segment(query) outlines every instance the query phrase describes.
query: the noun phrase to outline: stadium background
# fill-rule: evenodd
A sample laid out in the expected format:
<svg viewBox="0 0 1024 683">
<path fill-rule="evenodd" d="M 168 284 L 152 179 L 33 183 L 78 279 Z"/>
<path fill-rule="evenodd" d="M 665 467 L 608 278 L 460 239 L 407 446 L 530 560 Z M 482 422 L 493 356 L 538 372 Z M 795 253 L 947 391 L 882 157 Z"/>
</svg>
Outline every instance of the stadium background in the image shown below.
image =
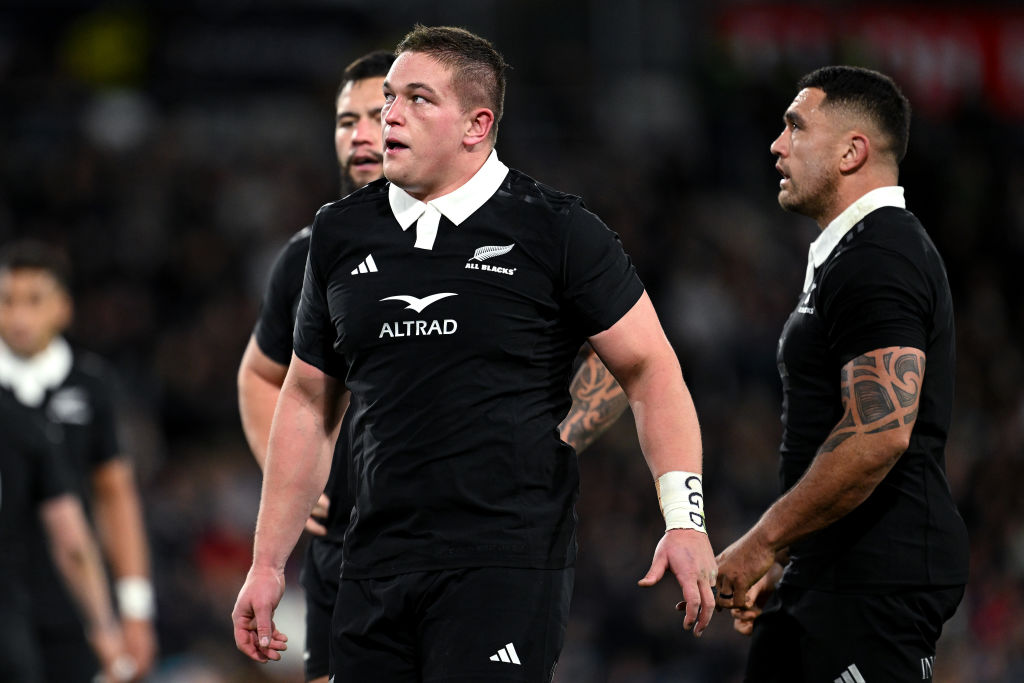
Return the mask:
<svg viewBox="0 0 1024 683">
<path fill-rule="evenodd" d="M 824 63 L 843 62 L 879 67 L 897 77 L 916 107 L 904 177 L 909 207 L 923 220 L 945 257 L 958 309 L 959 361 L 955 421 L 947 457 L 952 488 L 972 534 L 972 578 L 964 603 L 941 640 L 935 681 L 1024 681 L 1024 495 L 1024 393 L 1020 298 L 1024 241 L 1024 12 L 994 5 L 694 2 L 663 0 L 372 2 L 365 0 L 195 0 L 95 3 L 12 1 L 0 11 L 0 241 L 31 234 L 63 245 L 76 266 L 77 315 L 71 337 L 112 360 L 119 372 L 124 442 L 139 466 L 159 600 L 160 682 L 293 680 L 298 676 L 300 637 L 282 665 L 252 666 L 233 648 L 228 614 L 249 562 L 260 479 L 238 427 L 234 373 L 256 314 L 269 260 L 287 237 L 337 194 L 337 171 L 331 144 L 335 83 L 345 63 L 369 49 L 392 46 L 415 21 L 463 25 L 493 39 L 513 66 L 498 148 L 503 161 L 560 188 L 578 193 L 623 237 L 681 358 L 704 428 L 707 504 L 713 544 L 718 551 L 744 531 L 775 496 L 780 391 L 773 358 L 778 333 L 798 291 L 815 225 L 776 207 L 777 176 L 769 150 L 800 74 Z M 720 613 L 701 641 L 683 634 L 670 581 L 653 590 L 637 589 L 662 523 L 628 416 L 582 457 L 581 556 L 572 620 L 557 681 L 648 683 L 736 681 L 746 645 Z M 290 592 L 279 621 L 296 631 L 300 604 Z"/>
</svg>

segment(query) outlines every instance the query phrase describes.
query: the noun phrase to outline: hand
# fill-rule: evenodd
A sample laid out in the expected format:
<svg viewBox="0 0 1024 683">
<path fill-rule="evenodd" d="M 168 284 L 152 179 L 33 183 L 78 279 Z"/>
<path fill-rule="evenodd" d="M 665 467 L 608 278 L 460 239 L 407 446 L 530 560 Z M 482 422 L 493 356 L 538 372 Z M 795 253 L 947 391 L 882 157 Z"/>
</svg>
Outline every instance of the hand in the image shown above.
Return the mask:
<svg viewBox="0 0 1024 683">
<path fill-rule="evenodd" d="M 327 528 L 320 520 L 326 520 L 328 513 L 330 504 L 330 500 L 327 495 L 322 493 L 315 504 L 310 516 L 306 521 L 305 525 L 305 529 L 314 535 L 319 536 L 327 535 Z"/>
<path fill-rule="evenodd" d="M 714 556 L 707 534 L 691 529 L 673 529 L 666 532 L 657 546 L 649 572 L 638 583 L 642 586 L 653 586 L 664 576 L 666 568 L 671 569 L 682 590 L 684 600 L 676 604 L 676 610 L 685 611 L 684 629 L 693 631 L 695 636 L 700 637 L 711 621 L 715 599 L 711 588 L 716 579 L 716 568 Z"/>
<path fill-rule="evenodd" d="M 107 681 L 120 682 L 129 680 L 127 668 L 130 664 L 125 653 L 122 633 L 119 626 L 112 617 L 109 622 L 102 625 L 94 626 L 88 629 L 87 636 L 89 642 L 99 661 L 104 677 Z"/>
<path fill-rule="evenodd" d="M 734 630 L 744 635 L 751 636 L 754 620 L 761 614 L 762 609 L 768 598 L 774 591 L 776 585 L 782 574 L 783 568 L 777 561 L 768 572 L 763 576 L 747 591 L 746 600 L 748 607 L 736 608 L 731 609 Z"/>
<path fill-rule="evenodd" d="M 280 652 L 287 649 L 287 636 L 276 629 L 272 620 L 273 614 L 283 595 L 285 582 L 283 574 L 272 570 L 253 567 L 249 572 L 232 611 L 232 618 L 236 647 L 252 659 L 261 663 L 280 660 Z"/>
<path fill-rule="evenodd" d="M 123 632 L 126 655 L 130 660 L 134 673 L 127 680 L 137 681 L 142 680 L 148 675 L 152 668 L 155 659 L 157 648 L 157 643 L 153 621 L 141 619 L 124 619 L 121 626 Z"/>
<path fill-rule="evenodd" d="M 718 607 L 747 608 L 751 606 L 752 599 L 749 591 L 759 579 L 763 577 L 775 563 L 775 551 L 759 538 L 755 527 L 720 553 L 716 559 L 718 564 L 717 593 L 716 603 Z"/>
</svg>

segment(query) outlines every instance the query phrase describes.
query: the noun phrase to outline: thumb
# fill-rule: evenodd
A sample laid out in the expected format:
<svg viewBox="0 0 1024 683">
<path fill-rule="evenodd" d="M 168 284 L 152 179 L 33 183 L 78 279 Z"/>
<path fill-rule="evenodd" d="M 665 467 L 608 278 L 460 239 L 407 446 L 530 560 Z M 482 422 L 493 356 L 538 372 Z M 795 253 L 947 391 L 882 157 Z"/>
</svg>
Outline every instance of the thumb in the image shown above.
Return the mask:
<svg viewBox="0 0 1024 683">
<path fill-rule="evenodd" d="M 267 607 L 263 607 L 255 610 L 255 617 L 258 642 L 259 647 L 265 649 L 269 647 L 272 633 L 273 633 L 273 624 L 272 620 L 273 610 Z"/>
<path fill-rule="evenodd" d="M 647 573 L 642 579 L 638 581 L 638 585 L 643 586 L 653 586 L 663 577 L 666 567 L 666 561 L 660 557 L 655 557 L 650 568 Z"/>
</svg>

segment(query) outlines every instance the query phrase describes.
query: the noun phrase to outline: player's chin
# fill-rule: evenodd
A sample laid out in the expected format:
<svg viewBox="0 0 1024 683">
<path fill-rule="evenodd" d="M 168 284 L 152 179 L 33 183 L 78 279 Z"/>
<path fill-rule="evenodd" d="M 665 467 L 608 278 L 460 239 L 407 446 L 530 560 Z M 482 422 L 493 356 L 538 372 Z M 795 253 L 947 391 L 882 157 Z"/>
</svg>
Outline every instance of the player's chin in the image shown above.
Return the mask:
<svg viewBox="0 0 1024 683">
<path fill-rule="evenodd" d="M 387 179 L 396 184 L 403 187 L 408 185 L 407 181 L 409 175 L 407 171 L 400 162 L 385 159 L 382 166 L 383 174 Z"/>
</svg>

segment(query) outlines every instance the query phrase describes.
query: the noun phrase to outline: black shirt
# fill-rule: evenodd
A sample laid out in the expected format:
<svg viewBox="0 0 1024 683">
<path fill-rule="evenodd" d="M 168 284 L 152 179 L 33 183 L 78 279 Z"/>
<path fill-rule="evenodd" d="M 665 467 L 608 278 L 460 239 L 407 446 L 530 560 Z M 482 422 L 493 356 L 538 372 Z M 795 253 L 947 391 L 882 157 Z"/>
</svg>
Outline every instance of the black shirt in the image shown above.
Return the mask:
<svg viewBox="0 0 1024 683">
<path fill-rule="evenodd" d="M 933 243 L 915 216 L 902 208 L 887 206 L 874 210 L 848 232 L 814 274 L 813 285 L 804 293 L 783 329 L 778 356 L 784 391 L 781 483 L 784 491 L 795 484 L 844 413 L 840 395 L 840 369 L 856 356 L 884 347 L 903 346 L 924 350 L 926 363 L 918 415 L 907 450 L 867 500 L 839 521 L 793 545 L 784 582 L 806 588 L 840 591 L 871 591 L 899 587 L 955 586 L 967 582 L 968 548 L 965 526 L 954 504 L 945 474 L 944 451 L 953 403 L 955 348 L 952 302 L 944 265 Z"/>
<path fill-rule="evenodd" d="M 260 314 L 253 333 L 260 350 L 273 361 L 285 366 L 291 362 L 294 324 L 309 247 L 311 230 L 307 227 L 295 233 L 275 259 L 264 293 Z M 347 434 L 350 421 L 349 410 L 344 418 L 340 436 L 337 441 L 326 491 L 331 502 L 324 525 L 328 531 L 321 539 L 341 544 L 347 526 L 352 505 L 348 482 Z"/>
<path fill-rule="evenodd" d="M 317 212 L 295 334 L 295 352 L 301 359 L 344 381 L 358 401 L 353 416 L 353 481 L 356 503 L 346 540 L 343 577 L 358 578 L 463 566 L 518 566 L 548 568 L 569 566 L 575 558 L 575 502 L 579 493 L 576 455 L 558 436 L 558 426 L 569 408 L 569 378 L 573 360 L 584 339 L 615 324 L 638 300 L 644 289 L 617 237 L 575 197 L 551 189 L 514 170 L 497 175 L 497 190 L 481 193 L 481 205 L 457 224 L 442 216 L 432 248 L 415 248 L 418 225 L 403 231 L 389 202 L 390 185 L 383 178 Z"/>
<path fill-rule="evenodd" d="M 0 457 L 0 584 L 5 587 L 0 593 L 0 602 L 6 603 L 8 598 L 23 597 L 24 573 L 29 559 L 29 539 L 39 524 L 39 508 L 43 502 L 71 492 L 70 477 L 56 454 L 52 440 L 46 435 L 47 425 L 35 414 L 23 406 L 5 389 L 0 388 Z"/>
<path fill-rule="evenodd" d="M 81 499 L 87 513 L 91 510 L 93 477 L 94 471 L 120 455 L 112 393 L 113 377 L 107 364 L 97 356 L 75 350 L 70 372 L 60 385 L 48 391 L 41 406 L 35 409 L 36 413 L 47 420 L 49 432 L 55 436 L 60 460 L 69 473 L 73 490 Z M 37 621 L 48 626 L 71 625 L 77 618 L 77 608 L 64 586 L 51 559 L 42 528 L 37 523 L 30 550 L 35 569 L 31 575 L 30 587 Z"/>
</svg>

